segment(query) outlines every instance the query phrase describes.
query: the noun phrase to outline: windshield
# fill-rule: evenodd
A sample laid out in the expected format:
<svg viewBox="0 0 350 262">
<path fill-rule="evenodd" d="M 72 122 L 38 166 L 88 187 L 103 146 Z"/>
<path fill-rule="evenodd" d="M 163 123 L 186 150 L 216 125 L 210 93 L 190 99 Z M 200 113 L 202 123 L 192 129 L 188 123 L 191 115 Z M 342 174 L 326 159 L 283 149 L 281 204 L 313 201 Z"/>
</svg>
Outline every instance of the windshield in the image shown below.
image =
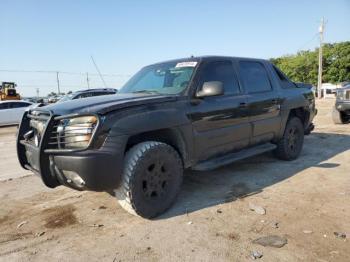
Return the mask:
<svg viewBox="0 0 350 262">
<path fill-rule="evenodd" d="M 187 88 L 192 76 L 195 67 L 197 64 L 197 62 L 182 62 L 178 63 L 174 62 L 165 63 L 149 66 L 142 69 L 137 73 L 122 87 L 118 93 L 145 93 L 168 94 L 178 94 Z"/>
<path fill-rule="evenodd" d="M 57 101 L 62 102 L 63 102 L 67 101 L 72 100 L 73 96 L 72 92 L 71 94 L 68 94 L 64 96 L 60 99 Z"/>
</svg>

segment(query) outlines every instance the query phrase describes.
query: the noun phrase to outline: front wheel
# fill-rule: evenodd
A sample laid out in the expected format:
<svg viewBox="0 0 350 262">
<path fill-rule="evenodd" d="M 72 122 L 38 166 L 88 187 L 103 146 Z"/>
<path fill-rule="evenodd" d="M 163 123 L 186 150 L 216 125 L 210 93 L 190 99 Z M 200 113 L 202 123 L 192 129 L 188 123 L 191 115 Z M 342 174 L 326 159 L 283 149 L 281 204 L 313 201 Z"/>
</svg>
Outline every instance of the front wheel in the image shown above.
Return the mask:
<svg viewBox="0 0 350 262">
<path fill-rule="evenodd" d="M 124 162 L 124 169 L 120 186 L 114 191 L 120 205 L 127 211 L 132 214 L 147 218 L 152 218 L 162 213 L 170 207 L 176 198 L 181 187 L 183 174 L 183 165 L 178 153 L 174 148 L 164 143 L 152 141 L 148 141 L 136 145 L 127 151 Z"/>
<path fill-rule="evenodd" d="M 301 121 L 298 117 L 291 117 L 287 122 L 283 136 L 277 143 L 277 148 L 275 151 L 275 155 L 279 158 L 283 160 L 293 160 L 297 158 L 302 150 L 304 138 L 304 130 L 303 125 Z"/>
</svg>

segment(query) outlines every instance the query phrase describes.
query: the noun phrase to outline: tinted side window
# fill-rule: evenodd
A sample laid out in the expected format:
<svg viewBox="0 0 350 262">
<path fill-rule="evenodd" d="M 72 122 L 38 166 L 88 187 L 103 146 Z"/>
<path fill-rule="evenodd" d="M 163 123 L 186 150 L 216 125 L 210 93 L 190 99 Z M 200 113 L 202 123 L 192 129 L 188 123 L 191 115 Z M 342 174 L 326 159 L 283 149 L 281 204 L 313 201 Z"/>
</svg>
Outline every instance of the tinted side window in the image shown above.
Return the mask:
<svg viewBox="0 0 350 262">
<path fill-rule="evenodd" d="M 116 94 L 112 92 L 106 92 L 108 91 L 104 92 L 96 92 L 95 91 L 94 96 L 100 96 L 105 95 Z"/>
<path fill-rule="evenodd" d="M 7 109 L 8 109 L 8 104 L 10 103 L 1 103 L 0 106 L 0 110 Z"/>
<path fill-rule="evenodd" d="M 244 86 L 248 93 L 253 93 L 270 91 L 272 89 L 271 86 L 265 67 L 261 63 L 257 62 L 247 61 L 241 61 L 240 63 L 239 61 L 240 75 Z"/>
<path fill-rule="evenodd" d="M 13 102 L 14 103 L 9 103 L 8 107 L 13 109 L 14 108 L 18 108 L 19 107 L 19 103 Z"/>
<path fill-rule="evenodd" d="M 20 103 L 16 102 L 12 102 L 14 103 L 9 103 L 9 108 L 13 108 L 11 109 L 16 108 L 20 107 Z"/>
<path fill-rule="evenodd" d="M 204 65 L 202 69 L 200 85 L 202 86 L 204 82 L 215 81 L 219 81 L 223 83 L 225 94 L 239 94 L 240 92 L 239 85 L 237 80 L 235 76 L 233 66 L 231 61 L 218 61 L 214 62 L 210 62 Z"/>
<path fill-rule="evenodd" d="M 282 88 L 292 88 L 296 87 L 280 70 L 275 66 L 273 64 L 273 68 L 277 76 Z"/>
<path fill-rule="evenodd" d="M 85 98 L 94 96 L 92 92 L 86 92 L 88 93 L 83 93 L 74 98 L 75 99 Z"/>
<path fill-rule="evenodd" d="M 23 104 L 22 102 L 20 107 L 28 107 L 32 104 L 28 103 L 23 102 Z"/>
<path fill-rule="evenodd" d="M 31 104 L 23 102 L 22 102 L 13 102 L 15 103 L 10 103 L 10 108 L 16 108 L 27 107 Z"/>
</svg>

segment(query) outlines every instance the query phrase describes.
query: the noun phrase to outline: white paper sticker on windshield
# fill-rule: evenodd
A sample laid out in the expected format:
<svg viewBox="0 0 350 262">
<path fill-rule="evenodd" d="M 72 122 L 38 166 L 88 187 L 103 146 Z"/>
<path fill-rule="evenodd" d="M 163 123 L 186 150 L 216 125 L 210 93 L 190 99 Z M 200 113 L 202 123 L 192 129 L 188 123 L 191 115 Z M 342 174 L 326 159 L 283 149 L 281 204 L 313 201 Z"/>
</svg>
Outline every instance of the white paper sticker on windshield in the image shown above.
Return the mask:
<svg viewBox="0 0 350 262">
<path fill-rule="evenodd" d="M 189 62 L 181 62 L 176 64 L 176 68 L 187 67 L 194 67 L 198 64 L 197 63 L 196 61 L 191 61 Z"/>
</svg>

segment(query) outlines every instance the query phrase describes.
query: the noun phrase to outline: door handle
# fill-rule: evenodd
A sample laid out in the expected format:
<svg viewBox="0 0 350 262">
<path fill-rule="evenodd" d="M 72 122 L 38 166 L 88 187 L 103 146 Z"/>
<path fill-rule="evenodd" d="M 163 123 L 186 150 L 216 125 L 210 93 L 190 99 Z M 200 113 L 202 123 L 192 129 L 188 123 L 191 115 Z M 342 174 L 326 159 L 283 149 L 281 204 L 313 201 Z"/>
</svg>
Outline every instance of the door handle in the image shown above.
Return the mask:
<svg viewBox="0 0 350 262">
<path fill-rule="evenodd" d="M 277 108 L 278 111 L 281 107 L 282 106 L 278 103 L 278 99 L 272 99 L 272 102 L 273 106 Z"/>
</svg>

